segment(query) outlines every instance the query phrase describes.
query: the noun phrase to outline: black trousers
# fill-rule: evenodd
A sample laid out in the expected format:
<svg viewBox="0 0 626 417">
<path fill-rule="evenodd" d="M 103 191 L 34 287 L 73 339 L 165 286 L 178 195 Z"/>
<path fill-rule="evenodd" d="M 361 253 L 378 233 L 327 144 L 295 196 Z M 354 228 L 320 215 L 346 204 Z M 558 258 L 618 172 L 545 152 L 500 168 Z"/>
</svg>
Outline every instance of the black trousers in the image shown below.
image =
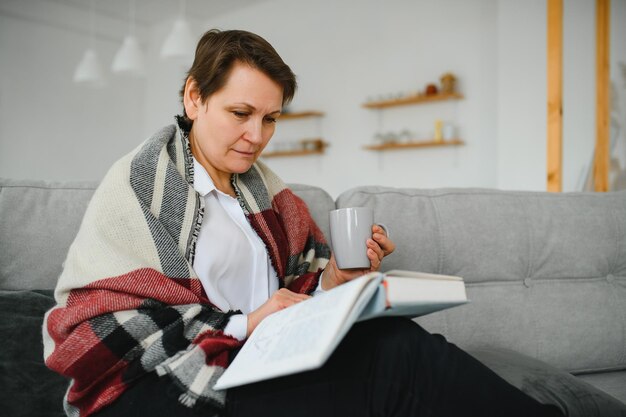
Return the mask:
<svg viewBox="0 0 626 417">
<path fill-rule="evenodd" d="M 317 417 L 414 416 L 453 417 L 524 416 L 563 416 L 556 407 L 541 404 L 506 382 L 481 363 L 439 335 L 431 335 L 411 320 L 399 318 L 383 318 L 356 324 L 350 331 L 324 366 L 319 369 L 230 389 L 227 394 L 227 414 L 232 417 L 261 416 Z M 128 416 L 173 417 L 202 416 L 207 412 L 192 410 L 178 403 L 168 380 L 150 375 L 125 392 L 115 403 L 98 413 L 98 417 Z"/>
</svg>

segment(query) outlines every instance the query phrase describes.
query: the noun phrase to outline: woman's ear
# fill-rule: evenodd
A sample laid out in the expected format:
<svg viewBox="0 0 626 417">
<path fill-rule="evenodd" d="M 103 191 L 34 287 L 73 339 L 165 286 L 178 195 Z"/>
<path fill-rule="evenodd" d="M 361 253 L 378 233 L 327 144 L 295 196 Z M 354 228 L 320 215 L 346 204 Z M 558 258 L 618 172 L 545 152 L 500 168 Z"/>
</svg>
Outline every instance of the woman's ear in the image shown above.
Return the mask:
<svg viewBox="0 0 626 417">
<path fill-rule="evenodd" d="M 191 120 L 195 120 L 198 114 L 199 108 L 202 104 L 198 87 L 197 83 L 192 77 L 188 77 L 186 81 L 183 97 L 183 102 L 185 110 L 187 117 Z"/>
</svg>

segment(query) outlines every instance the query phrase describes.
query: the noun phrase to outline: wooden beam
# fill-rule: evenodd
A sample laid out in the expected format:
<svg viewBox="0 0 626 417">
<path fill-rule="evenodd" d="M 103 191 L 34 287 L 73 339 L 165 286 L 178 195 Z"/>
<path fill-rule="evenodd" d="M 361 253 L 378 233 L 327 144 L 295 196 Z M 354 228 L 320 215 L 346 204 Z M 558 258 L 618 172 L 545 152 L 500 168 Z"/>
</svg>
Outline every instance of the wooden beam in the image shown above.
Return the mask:
<svg viewBox="0 0 626 417">
<path fill-rule="evenodd" d="M 548 0 L 547 5 L 547 127 L 547 191 L 558 192 L 562 191 L 562 82 L 563 52 L 563 0 Z"/>
<path fill-rule="evenodd" d="M 610 0 L 596 0 L 596 139 L 594 169 L 594 191 L 603 192 L 609 191 L 609 167 L 610 157 L 609 145 L 610 91 L 609 57 L 610 12 Z"/>
</svg>

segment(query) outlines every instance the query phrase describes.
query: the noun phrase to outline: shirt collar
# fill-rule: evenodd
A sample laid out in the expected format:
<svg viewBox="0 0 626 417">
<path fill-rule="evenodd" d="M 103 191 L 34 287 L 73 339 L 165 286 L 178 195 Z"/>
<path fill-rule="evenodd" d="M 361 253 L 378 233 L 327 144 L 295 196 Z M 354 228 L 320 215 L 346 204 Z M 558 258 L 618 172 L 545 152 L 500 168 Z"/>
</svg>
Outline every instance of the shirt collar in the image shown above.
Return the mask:
<svg viewBox="0 0 626 417">
<path fill-rule="evenodd" d="M 194 188 L 201 196 L 205 196 L 216 189 L 216 188 L 210 176 L 205 169 L 197 160 L 194 156 L 193 158 L 194 170 Z"/>
</svg>

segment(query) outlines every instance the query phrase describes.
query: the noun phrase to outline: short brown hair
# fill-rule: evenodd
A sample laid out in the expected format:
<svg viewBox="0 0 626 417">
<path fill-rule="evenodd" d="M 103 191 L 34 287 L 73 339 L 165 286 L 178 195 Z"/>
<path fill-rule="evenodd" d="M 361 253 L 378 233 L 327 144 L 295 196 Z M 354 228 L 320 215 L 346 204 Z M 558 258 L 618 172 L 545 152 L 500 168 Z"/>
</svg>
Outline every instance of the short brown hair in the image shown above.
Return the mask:
<svg viewBox="0 0 626 417">
<path fill-rule="evenodd" d="M 186 79 L 192 77 L 198 85 L 200 98 L 203 101 L 224 86 L 235 62 L 245 63 L 261 71 L 283 88 L 283 106 L 291 101 L 297 88 L 296 78 L 290 68 L 267 41 L 258 35 L 242 30 L 232 30 L 222 31 L 213 28 L 204 34 L 197 45 L 193 64 L 187 73 Z M 183 106 L 183 115 L 186 122 L 191 125 Z M 185 83 L 184 83 L 179 95 L 184 96 Z"/>
</svg>

